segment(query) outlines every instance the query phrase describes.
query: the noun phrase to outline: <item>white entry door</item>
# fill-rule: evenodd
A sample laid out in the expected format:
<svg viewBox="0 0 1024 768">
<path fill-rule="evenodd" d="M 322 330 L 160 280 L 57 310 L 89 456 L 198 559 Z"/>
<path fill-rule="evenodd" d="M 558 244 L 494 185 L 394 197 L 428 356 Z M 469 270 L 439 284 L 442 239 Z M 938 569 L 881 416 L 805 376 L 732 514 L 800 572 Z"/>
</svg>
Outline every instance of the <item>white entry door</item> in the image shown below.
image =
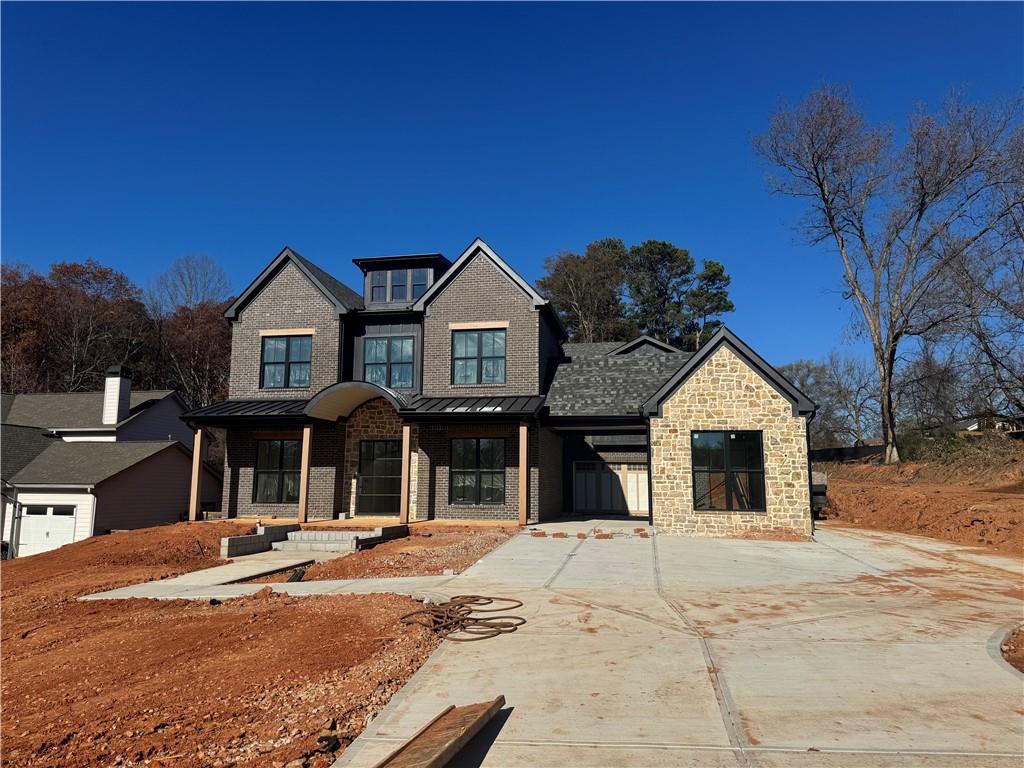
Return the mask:
<svg viewBox="0 0 1024 768">
<path fill-rule="evenodd" d="M 636 515 L 645 515 L 649 513 L 647 464 L 637 463 L 575 462 L 574 467 L 574 511 L 579 514 L 602 513 L 614 513 Z"/>
<path fill-rule="evenodd" d="M 74 536 L 77 507 L 72 505 L 45 506 L 41 505 L 27 505 L 23 508 L 19 541 L 17 555 L 21 557 L 48 551 L 73 542 Z"/>
</svg>

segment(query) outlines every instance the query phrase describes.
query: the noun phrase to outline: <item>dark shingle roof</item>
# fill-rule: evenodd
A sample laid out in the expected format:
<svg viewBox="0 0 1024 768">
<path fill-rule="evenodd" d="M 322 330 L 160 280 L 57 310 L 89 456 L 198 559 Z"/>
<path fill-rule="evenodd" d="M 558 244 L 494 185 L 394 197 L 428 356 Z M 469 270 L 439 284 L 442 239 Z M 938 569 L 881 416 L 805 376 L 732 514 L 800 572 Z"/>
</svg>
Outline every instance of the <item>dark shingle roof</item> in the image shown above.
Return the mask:
<svg viewBox="0 0 1024 768">
<path fill-rule="evenodd" d="M 566 357 L 574 358 L 591 357 L 599 357 L 607 354 L 622 346 L 623 342 L 592 342 L 588 343 L 580 342 L 568 342 L 563 344 L 563 351 Z"/>
<path fill-rule="evenodd" d="M 49 437 L 37 427 L 8 424 L 3 424 L 0 428 L 0 477 L 5 480 L 9 480 L 47 448 L 53 444 L 55 438 Z"/>
<path fill-rule="evenodd" d="M 4 397 L 3 419 L 5 423 L 46 428 L 108 428 L 114 426 L 102 424 L 103 392 L 82 392 L 78 393 L 59 393 L 21 394 Z M 135 415 L 155 403 L 173 394 L 173 390 L 139 391 L 130 392 L 130 417 Z"/>
<path fill-rule="evenodd" d="M 551 416 L 603 416 L 638 415 L 642 405 L 684 365 L 691 355 L 687 353 L 649 353 L 641 355 L 612 356 L 598 351 L 604 344 L 565 344 L 563 348 L 568 360 L 559 363 L 546 400 Z M 619 347 L 620 343 L 611 343 L 612 348 Z"/>
<path fill-rule="evenodd" d="M 334 297 L 345 308 L 351 310 L 363 308 L 363 302 L 360 295 L 331 275 L 301 255 L 292 251 L 293 257 L 305 267 Z"/>
<path fill-rule="evenodd" d="M 181 445 L 176 441 L 130 442 L 73 442 L 55 441 L 14 476 L 11 481 L 17 486 L 40 485 L 95 485 L 162 451 Z"/>
</svg>

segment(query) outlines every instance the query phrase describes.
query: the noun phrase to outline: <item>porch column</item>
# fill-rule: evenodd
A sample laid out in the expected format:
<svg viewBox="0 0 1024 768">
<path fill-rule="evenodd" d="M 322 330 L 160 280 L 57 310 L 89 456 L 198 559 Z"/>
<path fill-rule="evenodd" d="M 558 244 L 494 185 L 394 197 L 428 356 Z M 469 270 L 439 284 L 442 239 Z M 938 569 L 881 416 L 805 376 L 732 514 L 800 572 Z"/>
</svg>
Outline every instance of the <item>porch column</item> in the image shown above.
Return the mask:
<svg viewBox="0 0 1024 768">
<path fill-rule="evenodd" d="M 202 426 L 195 428 L 192 462 L 192 467 L 188 518 L 190 522 L 198 520 L 201 500 L 202 468 L 204 443 L 205 435 Z"/>
<path fill-rule="evenodd" d="M 410 424 L 402 424 L 402 456 L 400 502 L 400 516 L 399 523 L 403 525 L 409 523 L 410 500 L 411 428 Z"/>
<path fill-rule="evenodd" d="M 312 432 L 312 424 L 303 425 L 299 489 L 298 512 L 298 522 L 304 524 L 307 520 L 310 459 Z"/>
<path fill-rule="evenodd" d="M 528 440 L 528 427 L 527 423 L 520 423 L 519 428 L 519 487 L 518 491 L 519 507 L 519 526 L 526 526 L 528 517 L 527 501 L 528 497 Z"/>
</svg>

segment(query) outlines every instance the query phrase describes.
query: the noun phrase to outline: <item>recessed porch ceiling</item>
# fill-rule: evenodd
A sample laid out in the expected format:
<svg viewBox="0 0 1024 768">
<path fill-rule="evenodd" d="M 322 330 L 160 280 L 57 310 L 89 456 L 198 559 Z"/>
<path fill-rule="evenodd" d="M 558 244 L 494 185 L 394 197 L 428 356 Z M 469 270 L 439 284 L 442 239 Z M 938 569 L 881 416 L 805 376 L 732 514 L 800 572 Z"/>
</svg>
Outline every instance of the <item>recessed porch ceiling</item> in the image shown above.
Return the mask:
<svg viewBox="0 0 1024 768">
<path fill-rule="evenodd" d="M 340 418 L 346 418 L 359 406 L 375 398 L 384 398 L 397 410 L 404 406 L 398 394 L 390 390 L 368 382 L 351 381 L 334 384 L 322 390 L 307 402 L 303 413 L 309 417 L 329 421 L 334 421 Z"/>
</svg>

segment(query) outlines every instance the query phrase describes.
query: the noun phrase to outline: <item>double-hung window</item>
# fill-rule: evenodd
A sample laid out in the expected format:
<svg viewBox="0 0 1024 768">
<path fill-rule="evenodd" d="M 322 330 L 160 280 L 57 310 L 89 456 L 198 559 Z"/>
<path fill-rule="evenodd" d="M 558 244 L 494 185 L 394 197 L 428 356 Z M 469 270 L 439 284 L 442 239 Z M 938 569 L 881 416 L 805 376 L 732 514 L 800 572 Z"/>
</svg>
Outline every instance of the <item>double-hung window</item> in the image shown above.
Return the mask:
<svg viewBox="0 0 1024 768">
<path fill-rule="evenodd" d="M 413 389 L 413 357 L 414 341 L 413 337 L 369 337 L 364 339 L 364 380 L 378 385 L 395 389 Z"/>
<path fill-rule="evenodd" d="M 283 503 L 297 503 L 299 495 L 301 440 L 263 440 L 257 441 L 257 457 L 253 498 L 254 503 L 268 504 Z"/>
<path fill-rule="evenodd" d="M 452 342 L 453 357 L 452 364 L 452 385 L 504 384 L 506 377 L 506 330 L 490 330 L 453 331 Z"/>
<path fill-rule="evenodd" d="M 393 270 L 391 273 L 391 301 L 395 302 L 407 300 L 407 270 Z"/>
<path fill-rule="evenodd" d="M 262 341 L 261 388 L 306 388 L 310 386 L 310 372 L 312 341 L 312 335 L 300 336 L 265 336 Z"/>
<path fill-rule="evenodd" d="M 503 504 L 505 499 L 505 440 L 501 438 L 458 438 L 451 441 L 450 504 Z"/>
<path fill-rule="evenodd" d="M 708 511 L 766 511 L 762 433 L 758 431 L 693 431 L 691 435 L 694 499 L 694 509 Z"/>
<path fill-rule="evenodd" d="M 416 268 L 412 270 L 412 300 L 419 299 L 425 293 L 428 286 L 428 270 L 425 268 Z"/>
<path fill-rule="evenodd" d="M 385 270 L 372 271 L 370 278 L 370 299 L 374 302 L 383 302 L 387 301 L 387 290 L 388 272 Z"/>
</svg>

